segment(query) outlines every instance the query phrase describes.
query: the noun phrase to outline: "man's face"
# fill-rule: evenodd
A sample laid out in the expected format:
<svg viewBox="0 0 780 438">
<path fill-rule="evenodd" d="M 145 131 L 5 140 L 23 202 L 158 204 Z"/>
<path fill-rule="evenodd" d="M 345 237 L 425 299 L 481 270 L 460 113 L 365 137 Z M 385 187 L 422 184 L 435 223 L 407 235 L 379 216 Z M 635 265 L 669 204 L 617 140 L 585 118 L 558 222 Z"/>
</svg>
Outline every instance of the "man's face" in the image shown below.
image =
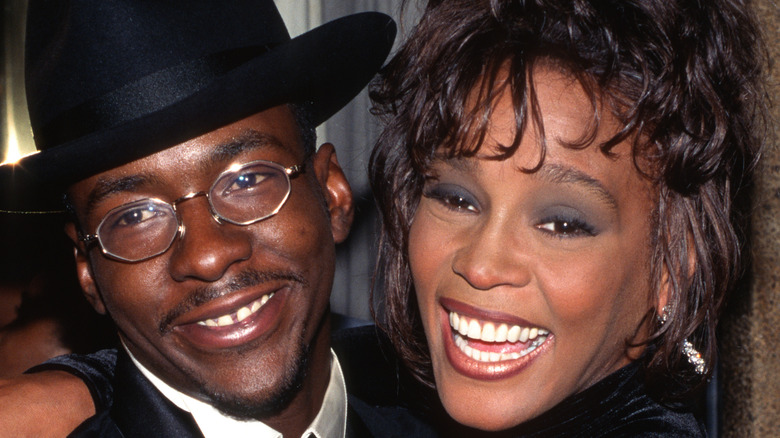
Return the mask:
<svg viewBox="0 0 780 438">
<path fill-rule="evenodd" d="M 302 384 L 303 393 L 324 391 L 329 363 L 329 337 L 326 314 L 334 270 L 334 243 L 345 239 L 351 220 L 351 193 L 330 145 L 324 145 L 307 164 L 305 173 L 291 180 L 290 197 L 275 216 L 247 226 L 219 223 L 211 215 L 207 198 L 199 196 L 177 205 L 177 211 L 186 231 L 161 255 L 136 263 L 121 262 L 103 255 L 98 247 L 86 249 L 80 243 L 76 253 L 78 274 L 85 294 L 99 312 L 107 312 L 117 324 L 122 341 L 141 363 L 172 386 L 235 415 L 259 417 L 276 412 L 292 398 L 291 408 L 308 401 L 296 388 Z M 142 159 L 80 181 L 70 188 L 69 194 L 84 233 L 93 234 L 102 218 L 113 208 L 143 198 L 156 198 L 170 203 L 188 193 L 207 191 L 215 179 L 231 165 L 263 159 L 289 167 L 305 161 L 295 121 L 287 106 L 273 108 Z M 75 225 L 66 229 L 73 240 L 77 239 Z"/>
</svg>

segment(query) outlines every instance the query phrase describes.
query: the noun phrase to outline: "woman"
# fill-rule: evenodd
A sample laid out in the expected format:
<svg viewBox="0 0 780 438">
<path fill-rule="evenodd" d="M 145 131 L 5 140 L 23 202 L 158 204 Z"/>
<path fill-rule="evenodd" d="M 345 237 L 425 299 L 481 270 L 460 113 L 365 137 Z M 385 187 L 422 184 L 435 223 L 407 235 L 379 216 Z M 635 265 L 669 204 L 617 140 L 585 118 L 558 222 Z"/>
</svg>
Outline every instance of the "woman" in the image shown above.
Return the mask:
<svg viewBox="0 0 780 438">
<path fill-rule="evenodd" d="M 742 266 L 740 209 L 734 204 L 744 192 L 759 152 L 760 68 L 759 36 L 747 7 L 736 1 L 590 1 L 430 0 L 419 25 L 383 73 L 371 94 L 388 125 L 372 156 L 370 174 L 383 219 L 377 279 L 386 296 L 385 328 L 399 354 L 421 381 L 435 386 L 447 412 L 458 422 L 476 429 L 534 435 L 631 435 L 642 432 L 697 436 L 702 432 L 690 413 L 668 407 L 704 382 L 714 365 L 717 314 L 726 292 L 733 287 Z"/>
</svg>

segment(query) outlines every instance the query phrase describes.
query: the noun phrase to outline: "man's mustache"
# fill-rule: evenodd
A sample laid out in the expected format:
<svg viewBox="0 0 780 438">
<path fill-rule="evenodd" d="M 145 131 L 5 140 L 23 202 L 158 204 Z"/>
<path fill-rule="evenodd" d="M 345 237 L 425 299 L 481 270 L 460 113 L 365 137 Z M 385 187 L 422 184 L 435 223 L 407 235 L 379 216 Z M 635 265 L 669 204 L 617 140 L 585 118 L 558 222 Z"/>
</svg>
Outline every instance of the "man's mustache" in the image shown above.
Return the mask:
<svg viewBox="0 0 780 438">
<path fill-rule="evenodd" d="M 180 316 L 194 309 L 211 301 L 246 288 L 253 287 L 269 281 L 277 281 L 281 280 L 297 283 L 305 288 L 308 283 L 303 277 L 296 273 L 289 271 L 265 271 L 263 272 L 252 269 L 246 269 L 238 274 L 225 285 L 220 287 L 214 286 L 205 286 L 197 288 L 180 303 L 163 317 L 159 327 L 159 333 L 164 334 L 171 330 L 171 323 Z"/>
</svg>

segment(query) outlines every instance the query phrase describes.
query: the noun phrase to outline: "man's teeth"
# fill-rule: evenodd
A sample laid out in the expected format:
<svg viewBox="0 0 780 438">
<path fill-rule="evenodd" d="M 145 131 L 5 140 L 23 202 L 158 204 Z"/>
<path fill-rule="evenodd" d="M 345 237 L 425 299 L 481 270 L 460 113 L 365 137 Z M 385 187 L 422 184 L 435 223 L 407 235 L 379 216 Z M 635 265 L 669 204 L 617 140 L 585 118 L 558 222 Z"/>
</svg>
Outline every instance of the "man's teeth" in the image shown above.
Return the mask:
<svg viewBox="0 0 780 438">
<path fill-rule="evenodd" d="M 254 314 L 274 295 L 272 294 L 265 295 L 259 299 L 254 301 L 246 306 L 240 308 L 235 313 L 223 315 L 217 318 L 200 321 L 197 324 L 210 327 L 222 327 L 231 325 L 242 321 Z"/>
<path fill-rule="evenodd" d="M 485 322 L 462 316 L 454 312 L 449 312 L 449 321 L 454 333 L 455 343 L 463 353 L 477 361 L 488 362 L 517 359 L 526 355 L 544 343 L 549 335 L 549 331 L 536 327 L 524 327 L 502 323 Z M 482 351 L 469 344 L 467 338 L 484 342 L 497 343 L 514 343 L 519 342 L 523 343 L 531 341 L 526 348 L 518 352 L 505 353 Z"/>
</svg>

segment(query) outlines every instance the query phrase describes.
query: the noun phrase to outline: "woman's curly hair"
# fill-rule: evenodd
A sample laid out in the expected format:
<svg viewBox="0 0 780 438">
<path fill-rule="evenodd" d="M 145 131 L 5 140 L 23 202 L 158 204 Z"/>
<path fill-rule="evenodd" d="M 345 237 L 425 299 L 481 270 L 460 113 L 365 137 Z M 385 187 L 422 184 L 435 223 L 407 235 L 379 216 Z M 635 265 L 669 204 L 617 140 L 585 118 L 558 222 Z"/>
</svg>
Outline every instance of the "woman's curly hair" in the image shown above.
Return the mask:
<svg viewBox="0 0 780 438">
<path fill-rule="evenodd" d="M 593 117 L 597 125 L 599 102 L 616 116 L 623 126 L 610 140 L 596 145 L 607 155 L 616 144 L 630 140 L 636 168 L 655 183 L 659 194 L 654 216 L 652 273 L 655 292 L 665 284 L 668 288 L 670 317 L 664 325 L 656 321 L 658 308 L 647 314 L 653 328 L 644 362 L 647 379 L 672 377 L 680 385 L 663 395 L 679 395 L 702 384 L 707 376 L 697 375 L 680 350 L 684 338 L 694 343 L 711 369 L 715 359 L 715 331 L 719 309 L 744 268 L 745 210 L 736 204 L 748 194 L 754 168 L 760 153 L 766 101 L 762 73 L 766 58 L 756 21 L 746 0 L 430 0 L 418 25 L 372 86 L 373 111 L 387 124 L 370 159 L 370 180 L 381 212 L 382 230 L 374 289 L 385 295 L 383 325 L 402 358 L 419 379 L 432 386 L 432 371 L 408 262 L 408 233 L 423 188 L 423 178 L 436 152 L 444 151 L 452 157 L 472 157 L 483 144 L 495 98 L 504 90 L 499 79 L 506 77 L 514 103 L 517 129 L 514 142 L 502 148 L 503 157 L 512 156 L 528 123 L 541 128 L 532 79 L 534 65 L 554 66 L 577 80 L 593 102 Z M 587 147 L 592 136 L 570 147 Z M 544 160 L 545 142 L 542 138 L 540 163 Z"/>
</svg>

